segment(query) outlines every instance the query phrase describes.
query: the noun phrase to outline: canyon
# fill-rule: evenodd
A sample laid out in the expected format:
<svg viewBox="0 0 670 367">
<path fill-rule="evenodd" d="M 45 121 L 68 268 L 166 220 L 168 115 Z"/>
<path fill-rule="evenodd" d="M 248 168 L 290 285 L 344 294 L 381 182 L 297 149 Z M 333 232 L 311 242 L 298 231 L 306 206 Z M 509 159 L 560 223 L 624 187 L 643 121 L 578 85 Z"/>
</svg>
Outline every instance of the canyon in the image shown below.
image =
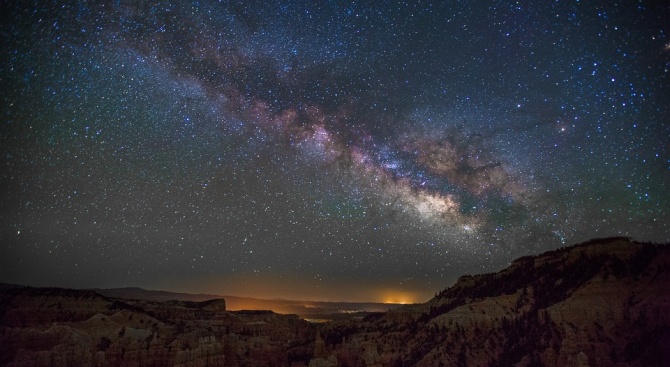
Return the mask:
<svg viewBox="0 0 670 367">
<path fill-rule="evenodd" d="M 0 291 L 0 365 L 9 366 L 336 366 L 664 366 L 670 365 L 670 246 L 666 244 L 642 243 L 623 237 L 590 240 L 581 244 L 515 260 L 510 266 L 497 273 L 466 275 L 425 303 L 402 306 L 382 312 L 365 312 L 324 323 L 312 323 L 296 315 L 260 310 L 229 311 L 223 298 L 199 301 L 131 299 L 102 294 L 96 291 L 53 288 L 6 287 Z"/>
</svg>

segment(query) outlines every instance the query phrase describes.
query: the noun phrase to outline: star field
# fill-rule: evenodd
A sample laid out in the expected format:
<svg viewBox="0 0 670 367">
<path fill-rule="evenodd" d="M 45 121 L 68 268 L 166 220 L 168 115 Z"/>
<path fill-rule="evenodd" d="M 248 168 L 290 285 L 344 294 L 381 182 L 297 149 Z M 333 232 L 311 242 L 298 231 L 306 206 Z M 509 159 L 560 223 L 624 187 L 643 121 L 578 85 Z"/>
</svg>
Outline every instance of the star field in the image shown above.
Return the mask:
<svg viewBox="0 0 670 367">
<path fill-rule="evenodd" d="M 642 0 L 598 5 L 580 1 L 524 2 L 332 2 L 197 1 L 143 3 L 36 2 L 32 5 L 2 4 L 0 78 L 2 123 L 0 188 L 0 281 L 38 286 L 95 287 L 139 286 L 179 291 L 324 300 L 381 300 L 386 293 L 402 294 L 414 301 L 424 301 L 462 275 L 497 271 L 515 258 L 598 237 L 628 235 L 639 241 L 670 241 L 670 96 L 670 6 Z"/>
</svg>

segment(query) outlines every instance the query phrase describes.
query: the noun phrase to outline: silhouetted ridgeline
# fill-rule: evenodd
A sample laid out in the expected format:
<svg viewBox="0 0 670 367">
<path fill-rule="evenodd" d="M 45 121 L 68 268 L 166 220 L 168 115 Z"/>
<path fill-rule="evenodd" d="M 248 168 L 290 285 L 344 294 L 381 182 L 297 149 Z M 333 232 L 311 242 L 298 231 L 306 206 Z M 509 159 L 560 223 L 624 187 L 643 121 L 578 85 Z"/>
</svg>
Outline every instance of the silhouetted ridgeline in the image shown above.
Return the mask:
<svg viewBox="0 0 670 367">
<path fill-rule="evenodd" d="M 141 300 L 160 301 L 160 302 L 177 300 L 182 301 L 200 302 L 218 298 L 226 298 L 226 308 L 231 311 L 252 309 L 269 310 L 283 314 L 296 314 L 306 319 L 327 319 L 350 318 L 352 313 L 357 311 L 372 312 L 379 312 L 400 307 L 402 305 L 392 304 L 357 302 L 336 302 L 304 301 L 273 299 L 261 299 L 248 297 L 228 296 L 223 296 L 208 294 L 193 294 L 151 290 L 133 287 L 125 288 L 101 289 L 89 289 L 106 297 Z"/>
<path fill-rule="evenodd" d="M 593 240 L 575 246 L 517 259 L 507 268 L 497 273 L 461 277 L 455 285 L 439 293 L 429 302 L 384 312 L 372 313 L 361 319 L 352 319 L 319 325 L 310 324 L 293 315 L 278 315 L 268 311 L 227 311 L 224 300 L 158 302 L 105 297 L 91 291 L 0 287 L 0 365 L 21 366 L 53 366 L 76 365 L 101 366 L 163 366 L 167 365 L 218 366 L 333 366 L 670 366 L 670 245 L 634 242 L 626 237 Z"/>
<path fill-rule="evenodd" d="M 323 332 L 326 344 L 342 364 L 357 365 L 365 355 L 366 344 L 369 357 L 389 366 L 666 366 L 670 363 L 670 249 L 667 244 L 639 243 L 621 237 L 592 240 L 582 244 L 516 260 L 506 269 L 498 273 L 461 277 L 455 285 L 439 293 L 426 304 L 410 306 L 381 315 L 371 316 L 362 321 L 325 325 Z M 370 353 L 370 343 L 375 346 Z"/>
</svg>

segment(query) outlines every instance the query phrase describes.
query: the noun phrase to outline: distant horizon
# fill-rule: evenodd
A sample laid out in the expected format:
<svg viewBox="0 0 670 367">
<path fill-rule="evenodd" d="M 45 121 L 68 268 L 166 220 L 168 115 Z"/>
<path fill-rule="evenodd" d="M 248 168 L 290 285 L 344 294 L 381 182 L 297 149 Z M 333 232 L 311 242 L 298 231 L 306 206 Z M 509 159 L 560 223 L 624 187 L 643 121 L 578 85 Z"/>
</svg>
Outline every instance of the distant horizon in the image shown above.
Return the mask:
<svg viewBox="0 0 670 367">
<path fill-rule="evenodd" d="M 53 288 L 83 290 L 131 290 L 135 289 L 140 291 L 151 292 L 159 292 L 199 296 L 210 296 L 224 298 L 231 297 L 269 301 L 306 302 L 341 303 L 369 303 L 378 304 L 401 305 L 424 303 L 432 298 L 434 294 L 424 300 L 418 299 L 413 299 L 399 295 L 386 297 L 384 301 L 369 299 L 370 300 L 360 299 L 312 298 L 295 298 L 276 296 L 264 296 L 261 294 L 253 294 L 251 293 L 243 294 L 227 292 L 203 291 L 192 291 L 182 288 L 174 289 L 139 286 L 133 285 L 96 287 L 98 286 L 89 287 L 67 286 L 55 284 L 27 284 L 12 282 L 0 281 L 2 285 L 37 288 Z"/>
<path fill-rule="evenodd" d="M 292 281 L 285 279 L 279 282 L 275 279 L 269 280 L 256 275 L 245 281 L 235 278 L 237 283 L 230 280 L 218 282 L 219 286 L 211 284 L 217 282 L 198 282 L 197 286 L 180 285 L 162 283 L 152 284 L 143 284 L 139 282 L 132 284 L 115 284 L 82 286 L 53 283 L 29 283 L 6 281 L 0 281 L 0 284 L 38 288 L 57 288 L 87 290 L 130 290 L 135 289 L 148 292 L 161 292 L 199 296 L 232 297 L 270 301 L 304 302 L 351 303 L 366 303 L 398 305 L 418 304 L 427 302 L 440 292 L 454 285 L 458 279 L 464 276 L 473 276 L 485 273 L 465 273 L 457 276 L 453 280 L 434 290 L 419 292 L 406 288 L 402 290 L 382 289 L 372 287 L 366 288 L 364 283 L 356 284 L 355 282 L 336 287 L 311 286 L 298 290 L 296 278 Z M 660 243 L 652 241 L 638 241 L 628 236 L 615 236 L 611 237 L 596 237 L 589 240 L 560 247 L 568 248 L 611 240 L 624 239 L 637 243 Z M 496 271 L 500 271 L 506 268 L 519 258 L 530 256 L 537 256 L 557 249 L 531 254 L 518 257 Z M 290 289 L 286 294 L 280 292 Z M 349 296 L 341 296 L 348 292 Z"/>
</svg>

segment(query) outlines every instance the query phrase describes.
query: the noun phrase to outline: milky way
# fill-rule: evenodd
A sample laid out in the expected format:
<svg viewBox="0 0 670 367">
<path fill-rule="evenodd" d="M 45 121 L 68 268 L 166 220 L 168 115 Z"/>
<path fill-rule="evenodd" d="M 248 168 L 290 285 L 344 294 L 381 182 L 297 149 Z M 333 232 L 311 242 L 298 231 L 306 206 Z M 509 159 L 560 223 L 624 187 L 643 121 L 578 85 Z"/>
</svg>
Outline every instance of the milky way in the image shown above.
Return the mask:
<svg viewBox="0 0 670 367">
<path fill-rule="evenodd" d="M 575 1 L 498 3 L 483 1 L 453 2 L 326 3 L 200 2 L 63 3 L 3 4 L 1 58 L 2 116 L 0 281 L 33 285 L 80 287 L 140 286 L 192 292 L 338 300 L 382 300 L 387 293 L 423 301 L 461 275 L 496 271 L 518 257 L 597 237 L 630 236 L 640 241 L 670 241 L 670 184 L 669 7 L 645 1 L 596 5 Z"/>
</svg>

